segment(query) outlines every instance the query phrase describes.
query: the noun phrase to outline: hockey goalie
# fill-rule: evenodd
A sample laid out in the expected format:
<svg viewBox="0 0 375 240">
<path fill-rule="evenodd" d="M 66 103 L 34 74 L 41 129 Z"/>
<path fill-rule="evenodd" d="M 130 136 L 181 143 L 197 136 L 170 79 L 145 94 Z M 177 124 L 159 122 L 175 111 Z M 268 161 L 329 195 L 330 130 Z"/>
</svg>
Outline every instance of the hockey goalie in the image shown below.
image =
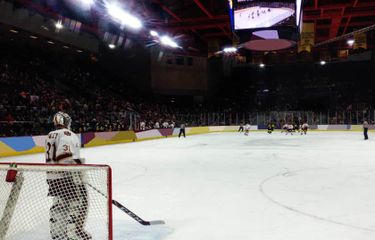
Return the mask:
<svg viewBox="0 0 375 240">
<path fill-rule="evenodd" d="M 48 196 L 53 198 L 53 203 L 50 209 L 50 218 L 49 220 L 51 239 L 56 240 L 88 240 L 93 238 L 84 229 L 88 211 L 88 195 L 86 187 L 84 183 L 84 176 L 82 172 L 78 171 L 67 172 L 47 172 Z M 80 158 L 80 142 L 77 136 L 70 129 L 72 120 L 69 115 L 63 112 L 57 112 L 53 118 L 53 122 L 56 129 L 48 134 L 46 141 L 45 148 L 46 164 L 83 164 L 83 159 Z"/>
</svg>

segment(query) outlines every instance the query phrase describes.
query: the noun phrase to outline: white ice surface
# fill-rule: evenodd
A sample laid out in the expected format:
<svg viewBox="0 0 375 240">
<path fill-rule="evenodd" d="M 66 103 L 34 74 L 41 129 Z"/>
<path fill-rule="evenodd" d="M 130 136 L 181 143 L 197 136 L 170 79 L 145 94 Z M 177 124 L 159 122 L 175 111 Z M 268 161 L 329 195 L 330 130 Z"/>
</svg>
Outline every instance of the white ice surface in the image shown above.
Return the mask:
<svg viewBox="0 0 375 240">
<path fill-rule="evenodd" d="M 260 28 L 269 27 L 273 26 L 287 18 L 293 15 L 295 11 L 289 8 L 270 8 L 254 7 L 249 8 L 235 11 L 234 15 L 235 21 L 235 29 L 247 29 Z M 272 9 L 269 13 L 268 9 Z M 259 12 L 259 17 L 258 15 Z"/>
<path fill-rule="evenodd" d="M 247 137 L 239 133 L 223 133 L 189 136 L 185 139 L 172 138 L 83 149 L 81 154 L 90 163 L 110 164 L 113 170 L 113 197 L 146 220 L 165 220 L 167 225 L 142 226 L 114 207 L 114 224 L 115 240 L 302 240 L 375 240 L 375 140 L 363 141 L 361 133 L 327 132 L 311 132 L 304 136 L 286 136 L 277 131 L 270 136 L 264 132 L 252 133 Z M 43 162 L 43 154 L 8 158 L 1 161 Z"/>
</svg>

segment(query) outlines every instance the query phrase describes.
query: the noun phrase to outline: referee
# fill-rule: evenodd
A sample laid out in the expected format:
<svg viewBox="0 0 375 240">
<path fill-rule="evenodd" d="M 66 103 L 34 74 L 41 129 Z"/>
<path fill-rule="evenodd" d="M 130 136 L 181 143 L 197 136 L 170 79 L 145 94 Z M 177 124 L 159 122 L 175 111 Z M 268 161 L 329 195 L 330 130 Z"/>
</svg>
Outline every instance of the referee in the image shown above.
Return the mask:
<svg viewBox="0 0 375 240">
<path fill-rule="evenodd" d="M 363 126 L 364 140 L 368 140 L 368 126 L 369 128 L 367 120 L 365 119 L 364 118 Z"/>
<path fill-rule="evenodd" d="M 180 138 L 182 134 L 183 135 L 185 139 L 186 136 L 185 134 L 185 130 L 186 124 L 185 123 L 181 123 L 180 126 L 179 138 Z"/>
</svg>

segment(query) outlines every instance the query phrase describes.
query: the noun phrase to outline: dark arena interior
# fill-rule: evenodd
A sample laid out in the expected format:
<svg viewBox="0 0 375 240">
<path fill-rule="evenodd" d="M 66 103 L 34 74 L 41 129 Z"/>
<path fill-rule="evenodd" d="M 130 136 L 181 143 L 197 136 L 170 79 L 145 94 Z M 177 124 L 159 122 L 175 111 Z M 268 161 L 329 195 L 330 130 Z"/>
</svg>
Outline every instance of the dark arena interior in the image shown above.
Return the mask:
<svg viewBox="0 0 375 240">
<path fill-rule="evenodd" d="M 0 240 L 24 240 L 32 233 L 38 239 L 81 240 L 140 240 L 229 240 L 298 240 L 366 240 L 375 238 L 375 165 L 373 156 L 375 152 L 375 91 L 375 0 L 67 0 L 0 0 L 0 189 L 0 210 Z M 62 186 L 55 178 L 72 181 L 76 193 L 68 197 L 52 188 Z M 40 190 L 30 197 L 25 189 L 39 179 Z M 47 175 L 34 176 L 35 168 Z M 28 197 L 39 204 L 27 205 Z M 62 129 L 62 140 L 54 140 Z M 343 201 L 347 197 L 353 202 L 353 206 Z M 154 218 L 163 220 L 147 221 L 141 218 Z M 95 175 L 96 167 L 105 174 Z M 68 212 L 54 212 L 58 207 Z M 78 210 L 69 210 L 74 205 Z"/>
</svg>

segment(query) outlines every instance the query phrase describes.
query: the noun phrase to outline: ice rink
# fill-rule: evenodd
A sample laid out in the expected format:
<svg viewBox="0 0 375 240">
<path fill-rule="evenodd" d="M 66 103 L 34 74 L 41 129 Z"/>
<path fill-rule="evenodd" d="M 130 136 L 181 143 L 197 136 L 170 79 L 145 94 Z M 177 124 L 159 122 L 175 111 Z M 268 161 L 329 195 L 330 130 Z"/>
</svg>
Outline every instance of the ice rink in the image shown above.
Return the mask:
<svg viewBox="0 0 375 240">
<path fill-rule="evenodd" d="M 364 141 L 361 132 L 310 132 L 305 136 L 296 135 L 286 136 L 277 131 L 270 135 L 265 132 L 252 132 L 248 137 L 240 133 L 219 133 L 189 136 L 185 139 L 172 138 L 83 149 L 82 156 L 90 163 L 109 164 L 113 170 L 113 198 L 117 200 L 146 220 L 165 220 L 167 225 L 145 226 L 141 225 L 114 207 L 114 224 L 115 240 L 290 240 L 375 240 L 375 138 L 370 134 L 370 141 Z M 25 156 L 1 159 L 5 161 L 43 162 L 43 154 Z"/>
<path fill-rule="evenodd" d="M 240 10 L 235 11 L 234 15 L 235 21 L 235 29 L 239 30 L 240 29 L 248 29 L 259 28 L 270 27 L 275 25 L 293 15 L 295 11 L 289 8 L 273 8 L 251 7 L 253 8 L 248 8 Z"/>
</svg>

